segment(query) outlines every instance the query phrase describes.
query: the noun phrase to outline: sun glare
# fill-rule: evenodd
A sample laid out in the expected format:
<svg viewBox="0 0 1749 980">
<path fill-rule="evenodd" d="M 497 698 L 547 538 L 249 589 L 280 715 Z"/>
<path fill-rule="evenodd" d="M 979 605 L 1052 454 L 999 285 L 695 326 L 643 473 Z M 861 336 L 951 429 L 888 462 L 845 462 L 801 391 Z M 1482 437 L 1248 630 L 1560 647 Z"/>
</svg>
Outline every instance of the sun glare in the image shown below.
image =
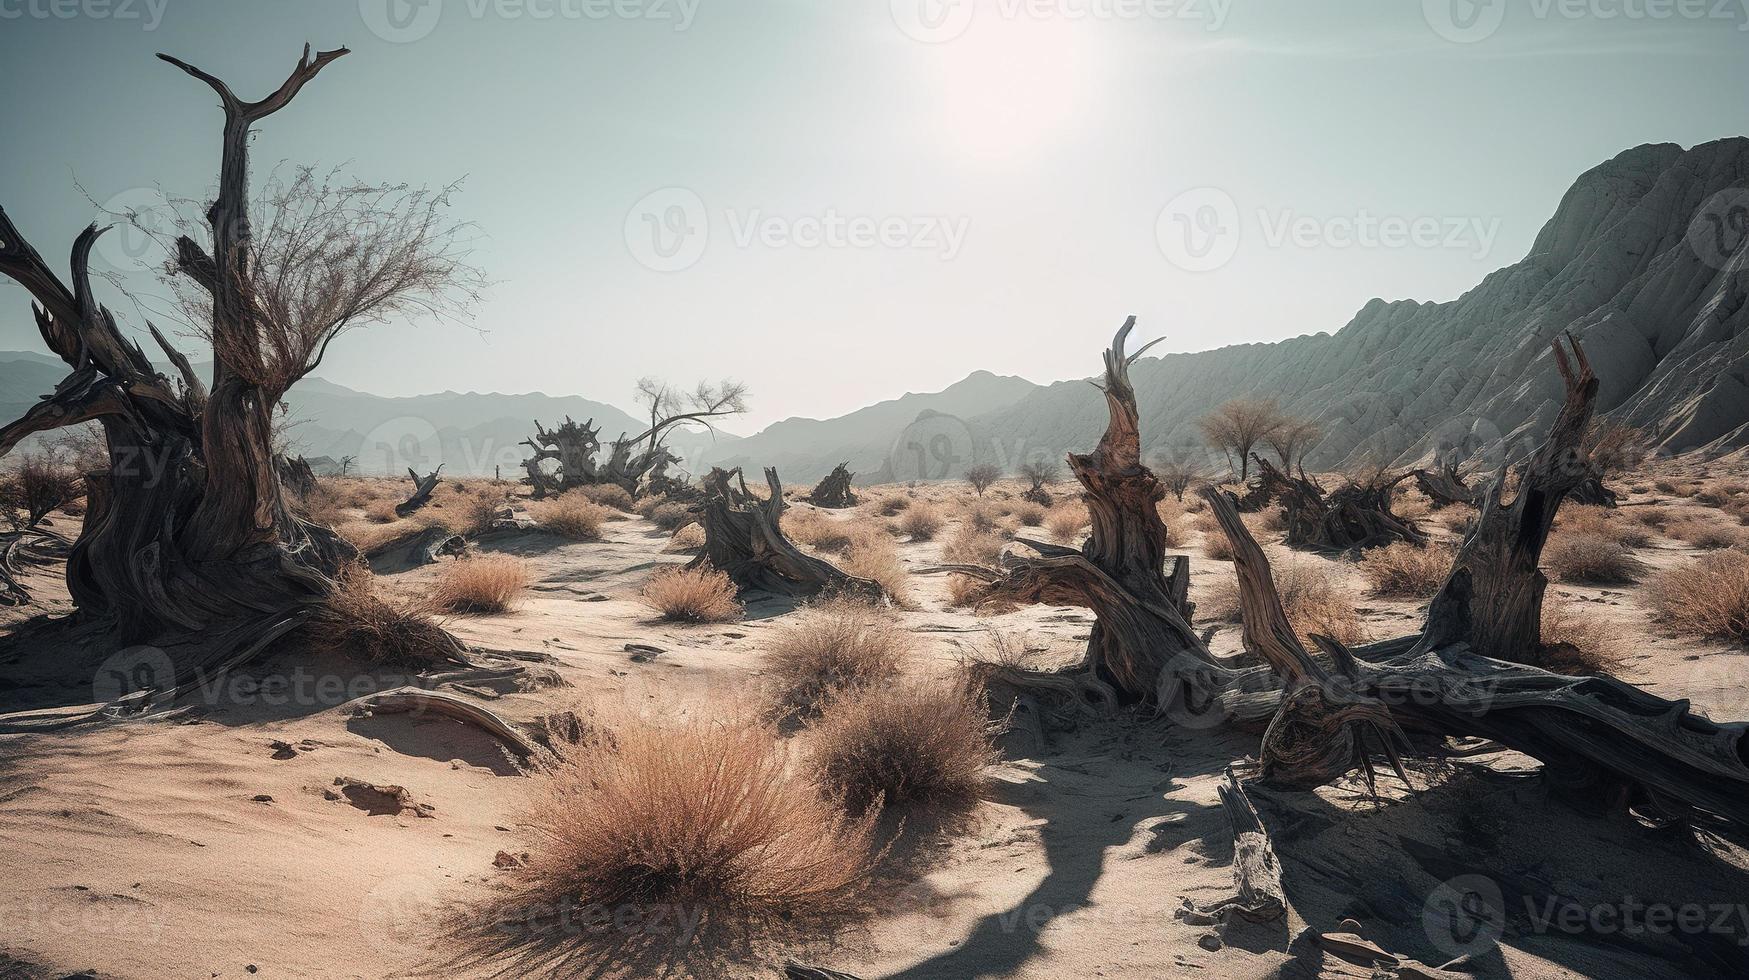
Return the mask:
<svg viewBox="0 0 1749 980">
<path fill-rule="evenodd" d="M 1069 133 L 1077 123 L 1085 123 L 1089 106 L 1098 104 L 1093 93 L 1095 60 L 1088 53 L 1087 25 L 1057 20 L 991 18 L 976 21 L 960 38 L 926 49 L 928 77 L 939 110 L 935 118 L 941 148 L 968 163 L 989 164 L 1032 152 Z"/>
</svg>

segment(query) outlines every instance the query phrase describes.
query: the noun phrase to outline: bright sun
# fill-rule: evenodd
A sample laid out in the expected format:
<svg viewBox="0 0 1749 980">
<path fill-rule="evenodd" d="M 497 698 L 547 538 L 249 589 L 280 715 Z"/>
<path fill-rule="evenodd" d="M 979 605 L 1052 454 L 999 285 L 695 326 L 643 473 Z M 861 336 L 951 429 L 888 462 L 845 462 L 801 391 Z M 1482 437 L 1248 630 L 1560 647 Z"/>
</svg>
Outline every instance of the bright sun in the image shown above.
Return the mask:
<svg viewBox="0 0 1749 980">
<path fill-rule="evenodd" d="M 1060 20 L 991 17 L 980 18 L 961 36 L 926 51 L 932 98 L 938 99 L 939 144 L 972 163 L 988 163 L 1027 153 L 1064 135 L 1076 122 L 1083 122 L 1096 96 L 1093 83 L 1094 59 L 1089 56 L 1086 26 Z"/>
</svg>

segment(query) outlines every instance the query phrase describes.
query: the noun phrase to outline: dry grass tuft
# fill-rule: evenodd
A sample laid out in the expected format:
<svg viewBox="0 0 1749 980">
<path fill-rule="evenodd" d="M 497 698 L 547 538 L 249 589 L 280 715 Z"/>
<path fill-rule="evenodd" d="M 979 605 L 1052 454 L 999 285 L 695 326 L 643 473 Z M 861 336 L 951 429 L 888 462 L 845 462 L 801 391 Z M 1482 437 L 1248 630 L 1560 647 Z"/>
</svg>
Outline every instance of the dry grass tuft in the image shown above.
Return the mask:
<svg viewBox="0 0 1749 980">
<path fill-rule="evenodd" d="M 1573 534 L 1584 534 L 1608 539 L 1628 548 L 1642 548 L 1651 544 L 1651 536 L 1645 524 L 1624 519 L 1617 511 L 1594 505 L 1568 505 L 1559 510 L 1554 526 L 1558 531 Z"/>
<path fill-rule="evenodd" d="M 875 812 L 853 820 L 806 779 L 790 774 L 784 748 L 770 729 L 754 720 L 695 719 L 664 724 L 634 718 L 587 737 L 536 773 L 528 822 L 539 836 L 528 865 L 514 877 L 517 901 L 544 908 L 632 910 L 703 916 L 706 929 L 732 928 L 743 933 L 791 932 L 861 909 L 863 895 L 883 851 L 875 846 Z"/>
<path fill-rule="evenodd" d="M 590 501 L 616 510 L 629 512 L 634 510 L 634 502 L 630 493 L 617 484 L 598 484 L 579 487 L 569 492 L 578 494 Z"/>
<path fill-rule="evenodd" d="M 836 520 L 811 507 L 794 507 L 786 510 L 781 519 L 781 529 L 790 539 L 826 552 L 842 552 L 850 546 L 852 539 L 852 523 Z"/>
<path fill-rule="evenodd" d="M 1314 633 L 1328 636 L 1350 647 L 1368 641 L 1370 636 L 1358 611 L 1358 598 L 1331 569 L 1312 560 L 1295 558 L 1278 564 L 1272 569 L 1275 583 L 1289 621 L 1308 649 L 1316 649 L 1310 638 Z M 1209 589 L 1208 597 L 1199 604 L 1203 613 L 1213 619 L 1234 622 L 1242 621 L 1237 577 L 1224 577 Z"/>
<path fill-rule="evenodd" d="M 1078 500 L 1063 500 L 1054 505 L 1049 511 L 1045 519 L 1044 526 L 1057 540 L 1066 544 L 1075 544 L 1079 542 L 1082 530 L 1089 525 L 1090 518 L 1085 504 Z"/>
<path fill-rule="evenodd" d="M 908 497 L 901 495 L 889 495 L 879 500 L 876 504 L 877 513 L 884 517 L 893 517 L 912 506 L 912 500 Z"/>
<path fill-rule="evenodd" d="M 934 504 L 926 501 L 919 501 L 905 510 L 897 522 L 897 529 L 915 543 L 933 540 L 940 531 L 943 521 L 940 511 Z"/>
<path fill-rule="evenodd" d="M 1664 532 L 1671 537 L 1703 550 L 1715 550 L 1734 547 L 1742 543 L 1745 539 L 1743 531 L 1737 527 L 1724 524 L 1714 519 L 1703 517 L 1694 517 L 1670 522 Z"/>
<path fill-rule="evenodd" d="M 363 508 L 366 518 L 377 523 L 391 523 L 400 519 L 395 510 L 397 501 L 386 499 L 377 499 L 371 501 Z"/>
<path fill-rule="evenodd" d="M 1556 534 L 1546 547 L 1542 563 L 1562 581 L 1596 585 L 1620 585 L 1633 583 L 1645 566 L 1621 543 L 1607 536 L 1580 532 Z"/>
<path fill-rule="evenodd" d="M 697 517 L 688 505 L 677 503 L 665 502 L 650 508 L 644 516 L 662 530 L 673 531 L 697 521 Z"/>
<path fill-rule="evenodd" d="M 431 600 L 437 605 L 456 613 L 502 613 L 513 609 L 533 577 L 529 564 L 521 559 L 507 555 L 489 555 L 462 559 L 444 566 Z"/>
<path fill-rule="evenodd" d="M 1545 600 L 1542 613 L 1541 634 L 1544 647 L 1540 666 L 1552 672 L 1577 676 L 1587 676 L 1609 672 L 1618 667 L 1623 658 L 1623 649 L 1618 632 L 1596 618 L 1586 616 L 1580 604 L 1566 598 L 1550 595 Z"/>
<path fill-rule="evenodd" d="M 1231 561 L 1235 556 L 1230 542 L 1214 515 L 1211 511 L 1205 511 L 1196 516 L 1195 527 L 1203 534 L 1202 549 L 1205 556 L 1216 561 Z"/>
<path fill-rule="evenodd" d="M 999 534 L 993 531 L 982 531 L 969 524 L 961 524 L 954 532 L 943 547 L 943 557 L 946 562 L 956 564 L 973 564 L 991 566 L 995 565 L 1007 541 Z"/>
<path fill-rule="evenodd" d="M 1432 545 L 1421 549 L 1406 542 L 1397 542 L 1387 546 L 1366 551 L 1358 565 L 1358 570 L 1368 581 L 1373 593 L 1382 596 L 1404 598 L 1429 598 L 1436 594 L 1450 571 L 1455 554 L 1455 550 Z"/>
<path fill-rule="evenodd" d="M 674 533 L 664 551 L 668 552 L 691 551 L 704 548 L 706 544 L 706 538 L 702 527 L 695 523 L 684 526 Z"/>
<path fill-rule="evenodd" d="M 851 814 L 869 813 L 883 806 L 907 812 L 963 813 L 978 804 L 986 783 L 985 769 L 1001 759 L 993 741 L 1001 726 L 990 721 L 987 694 L 964 678 L 952 682 L 934 677 L 867 687 L 829 701 L 819 721 L 809 726 L 804 766 L 831 799 L 840 800 Z"/>
<path fill-rule="evenodd" d="M 1021 527 L 1040 527 L 1044 522 L 1048 513 L 1046 508 L 1034 502 L 1026 501 L 1016 505 L 1014 509 L 1014 516 Z"/>
<path fill-rule="evenodd" d="M 1660 617 L 1684 634 L 1714 637 L 1749 645 L 1749 553 L 1734 549 L 1704 556 L 1666 571 L 1652 579 L 1647 590 L 1648 598 Z"/>
<path fill-rule="evenodd" d="M 802 611 L 798 619 L 778 633 L 766 649 L 766 674 L 771 684 L 769 699 L 777 715 L 802 714 L 816 711 L 825 700 L 838 692 L 887 682 L 896 677 L 909 652 L 909 638 L 898 622 L 884 611 L 852 599 L 838 598 L 819 602 Z"/>
<path fill-rule="evenodd" d="M 645 604 L 658 611 L 663 619 L 678 622 L 703 623 L 731 622 L 740 618 L 743 611 L 734 584 L 726 573 L 707 567 L 692 569 L 672 567 L 656 572 L 646 583 L 640 595 Z"/>
<path fill-rule="evenodd" d="M 455 643 L 431 615 L 428 605 L 380 594 L 372 573 L 362 564 L 344 569 L 332 591 L 304 629 L 306 636 L 317 646 L 345 653 L 371 665 L 391 667 L 426 666 L 445 659 Z"/>
<path fill-rule="evenodd" d="M 836 564 L 850 575 L 875 581 L 901 606 L 910 605 L 910 592 L 909 577 L 891 537 L 866 524 L 851 525 L 842 555 Z"/>
<path fill-rule="evenodd" d="M 594 502 L 578 491 L 571 491 L 553 499 L 536 503 L 531 509 L 532 516 L 539 527 L 562 537 L 577 541 L 596 541 L 601 539 L 601 525 L 614 513 L 610 508 Z"/>
</svg>

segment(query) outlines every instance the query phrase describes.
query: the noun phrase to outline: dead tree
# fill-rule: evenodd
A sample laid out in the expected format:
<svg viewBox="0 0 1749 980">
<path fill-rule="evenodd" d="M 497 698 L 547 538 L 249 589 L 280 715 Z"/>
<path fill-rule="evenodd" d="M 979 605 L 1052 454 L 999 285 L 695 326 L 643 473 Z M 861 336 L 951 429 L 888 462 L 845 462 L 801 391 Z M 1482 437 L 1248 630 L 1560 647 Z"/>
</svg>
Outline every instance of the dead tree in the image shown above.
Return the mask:
<svg viewBox="0 0 1749 980">
<path fill-rule="evenodd" d="M 408 499 L 395 506 L 394 511 L 398 517 L 404 518 L 419 510 L 428 503 L 432 493 L 439 482 L 442 465 L 441 463 L 427 477 L 421 477 L 410 467 L 407 473 L 414 483 L 415 490 Z"/>
<path fill-rule="evenodd" d="M 1346 482 L 1328 495 L 1318 483 L 1302 473 L 1296 476 L 1279 471 L 1266 459 L 1254 455 L 1261 485 L 1272 488 L 1272 494 L 1282 505 L 1287 528 L 1286 543 L 1289 547 L 1338 551 L 1361 550 L 1403 541 L 1422 547 L 1428 539 L 1411 521 L 1392 512 L 1392 495 L 1397 485 L 1413 476 L 1412 470 L 1393 477 L 1381 473 Z"/>
<path fill-rule="evenodd" d="M 1435 469 L 1418 469 L 1413 472 L 1418 489 L 1430 500 L 1433 509 L 1441 509 L 1448 506 L 1459 505 L 1475 507 L 1480 503 L 1482 493 L 1467 484 L 1460 470 L 1460 463 L 1457 454 L 1453 452 L 1437 462 Z"/>
<path fill-rule="evenodd" d="M 843 593 L 875 599 L 889 599 L 883 587 L 871 580 L 852 576 L 828 562 L 800 551 L 782 532 L 781 519 L 784 508 L 782 487 L 775 469 L 765 468 L 769 494 L 764 500 L 750 492 L 739 468 L 726 472 L 714 467 L 705 480 L 705 500 L 693 508 L 705 533 L 705 548 L 687 567 L 707 565 L 727 573 L 741 590 L 758 590 L 785 596 L 804 597 L 830 593 Z"/>
<path fill-rule="evenodd" d="M 851 481 L 854 475 L 848 469 L 848 461 L 837 465 L 832 472 L 819 483 L 810 494 L 809 502 L 816 506 L 828 508 L 845 508 L 857 506 L 858 500 L 851 488 Z"/>
<path fill-rule="evenodd" d="M 1020 495 L 1023 499 L 1047 508 L 1054 504 L 1054 498 L 1044 486 L 1048 483 L 1054 482 L 1061 477 L 1061 466 L 1056 460 L 1048 458 L 1039 458 L 1023 464 L 1017 470 L 1018 474 L 1029 481 L 1030 487 Z"/>
<path fill-rule="evenodd" d="M 1249 486 L 1246 493 L 1237 499 L 1237 506 L 1241 513 L 1260 513 L 1274 502 L 1282 499 L 1294 489 L 1289 477 L 1272 465 L 1265 467 L 1260 467 L 1255 479 Z"/>
<path fill-rule="evenodd" d="M 301 89 L 346 49 L 310 54 L 309 47 L 278 89 L 259 101 L 243 101 L 222 80 L 177 59 L 159 56 L 212 88 L 224 113 L 217 193 L 206 213 L 206 246 L 185 234 L 175 241 L 176 272 L 194 289 L 203 318 L 196 328 L 211 342 L 214 367 L 208 384 L 155 327 L 150 333 L 178 374 L 175 380 L 161 375 L 95 297 L 87 264 L 101 230 L 88 226 L 72 244 L 69 286 L 40 256 L 5 214 L 0 211 L 0 272 L 24 286 L 33 298 L 36 323 L 46 346 L 69 366 L 69 376 L 19 419 L 0 429 L 0 456 L 31 434 L 98 420 L 103 430 L 108 469 L 87 477 L 88 511 L 66 562 L 67 586 L 80 612 L 111 624 L 111 643 L 158 645 L 186 678 L 242 660 L 304 622 L 332 590 L 337 573 L 357 554 L 331 530 L 302 521 L 289 508 L 274 457 L 273 420 L 286 390 L 318 364 L 329 340 L 352 325 L 382 314 L 444 273 L 442 239 L 403 241 L 398 252 L 350 225 L 333 229 L 337 251 L 296 254 L 334 262 L 321 268 L 291 265 L 286 253 L 272 253 L 265 273 L 248 211 L 248 151 L 252 126 L 289 105 Z M 406 277 L 371 275 L 392 260 Z"/>
<path fill-rule="evenodd" d="M 1231 721 L 1267 722 L 1261 753 L 1265 777 L 1293 787 L 1323 784 L 1358 769 L 1371 774 L 1370 751 L 1377 749 L 1395 763 L 1398 745 L 1438 749 L 1449 737 L 1486 738 L 1541 760 L 1553 786 L 1600 808 L 1629 807 L 1654 820 L 1718 827 L 1749 828 L 1749 723 L 1719 723 L 1693 713 L 1687 701 L 1667 701 L 1609 677 L 1568 677 L 1522 663 L 1540 649 L 1540 604 L 1544 583 L 1536 564 L 1559 505 L 1587 471 L 1579 441 L 1595 405 L 1598 382 L 1577 342 L 1569 340 L 1572 358 L 1556 344 L 1556 363 L 1566 384 L 1567 396 L 1548 440 L 1523 470 L 1518 494 L 1504 505 L 1505 472 L 1489 486 L 1476 530 L 1466 540 L 1420 634 L 1353 652 L 1319 637 L 1325 658 L 1314 658 L 1301 647 L 1285 617 L 1265 557 L 1226 496 L 1205 492 L 1214 513 L 1234 546 L 1247 644 L 1268 666 L 1237 671 L 1199 666 L 1162 674 L 1162 695 L 1218 712 Z M 1268 672 L 1279 687 L 1259 680 L 1258 672 Z"/>
<path fill-rule="evenodd" d="M 1152 696 L 1162 668 L 1177 655 L 1194 650 L 1213 663 L 1189 624 L 1188 562 L 1175 562 L 1172 575 L 1165 573 L 1166 532 L 1157 507 L 1166 492 L 1141 460 L 1138 412 L 1128 369 L 1152 344 L 1128 355 L 1124 347 L 1136 320 L 1128 318 L 1105 353 L 1103 390 L 1109 414 L 1108 426 L 1095 452 L 1068 456 L 1070 472 L 1081 485 L 1091 520 L 1090 534 L 1080 550 L 1016 538 L 1037 557 L 1006 553 L 999 569 L 953 565 L 933 569 L 962 573 L 985 582 L 977 600 L 1083 606 L 1097 615 L 1083 663 L 1040 682 L 1052 692 L 1071 692 L 1084 701 L 1101 704 L 1138 702 Z"/>
</svg>

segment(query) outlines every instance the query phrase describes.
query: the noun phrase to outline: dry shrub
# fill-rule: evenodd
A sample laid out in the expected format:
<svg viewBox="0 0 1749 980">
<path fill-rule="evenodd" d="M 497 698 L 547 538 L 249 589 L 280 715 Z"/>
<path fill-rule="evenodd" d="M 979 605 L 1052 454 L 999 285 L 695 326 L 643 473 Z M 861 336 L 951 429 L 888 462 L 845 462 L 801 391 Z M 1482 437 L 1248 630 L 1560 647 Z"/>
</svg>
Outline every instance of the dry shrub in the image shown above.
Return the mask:
<svg viewBox="0 0 1749 980">
<path fill-rule="evenodd" d="M 921 542 L 933 540 L 942 527 L 943 521 L 940 511 L 934 504 L 926 501 L 920 501 L 906 510 L 897 522 L 897 528 L 913 542 Z"/>
<path fill-rule="evenodd" d="M 783 746 L 770 729 L 754 720 L 698 718 L 665 724 L 636 718 L 591 731 L 535 774 L 528 821 L 537 836 L 528 865 L 514 876 L 516 898 L 534 908 L 623 909 L 703 916 L 703 929 L 787 933 L 860 909 L 862 895 L 883 852 L 874 845 L 875 813 L 851 820 L 807 779 L 791 774 Z"/>
<path fill-rule="evenodd" d="M 981 531 L 969 524 L 962 524 L 956 529 L 943 548 L 943 559 L 949 563 L 962 564 L 995 565 L 1006 542 L 1002 536 L 992 531 Z"/>
<path fill-rule="evenodd" d="M 460 525 L 458 531 L 466 536 L 477 536 L 491 530 L 501 515 L 510 506 L 503 491 L 482 487 L 456 506 L 456 523 Z"/>
<path fill-rule="evenodd" d="M 1078 500 L 1065 500 L 1059 502 L 1050 509 L 1046 517 L 1044 525 L 1051 535 L 1061 542 L 1072 544 L 1080 537 L 1080 533 L 1090 522 L 1089 514 L 1084 503 Z"/>
<path fill-rule="evenodd" d="M 1586 616 L 1580 604 L 1564 597 L 1550 596 L 1544 602 L 1541 621 L 1542 653 L 1540 666 L 1555 673 L 1583 676 L 1609 672 L 1619 666 L 1622 659 L 1622 644 L 1615 629 L 1593 617 Z"/>
<path fill-rule="evenodd" d="M 1285 534 L 1287 527 L 1284 509 L 1277 507 L 1271 507 L 1256 513 L 1243 515 L 1241 519 L 1252 533 L 1253 537 L 1258 538 L 1273 534 Z"/>
<path fill-rule="evenodd" d="M 1710 518 L 1694 517 L 1669 523 L 1665 531 L 1669 536 L 1703 550 L 1715 550 L 1733 547 L 1745 540 L 1740 528 L 1726 525 Z"/>
<path fill-rule="evenodd" d="M 726 573 L 707 567 L 695 569 L 673 567 L 657 571 L 646 583 L 641 594 L 642 600 L 668 621 L 699 623 L 731 622 L 740 618 L 742 611 L 734 584 Z"/>
<path fill-rule="evenodd" d="M 1379 596 L 1407 598 L 1428 598 L 1436 594 L 1450 572 L 1455 553 L 1453 549 L 1431 546 L 1420 548 L 1406 542 L 1397 542 L 1365 552 L 1357 568 L 1368 581 L 1372 591 Z"/>
<path fill-rule="evenodd" d="M 1232 546 L 1224 531 L 1211 511 L 1205 511 L 1197 516 L 1195 525 L 1202 535 L 1202 550 L 1206 557 L 1217 561 L 1231 561 L 1234 557 Z"/>
<path fill-rule="evenodd" d="M 1645 567 L 1623 544 L 1607 536 L 1583 532 L 1565 533 L 1554 535 L 1543 555 L 1543 564 L 1562 581 L 1598 585 L 1620 585 L 1632 583 Z"/>
<path fill-rule="evenodd" d="M 1662 618 L 1682 633 L 1721 638 L 1749 645 L 1749 553 L 1734 549 L 1704 556 L 1663 572 L 1651 580 L 1647 592 L 1649 601 Z"/>
<path fill-rule="evenodd" d="M 1393 502 L 1392 507 L 1393 512 L 1400 518 L 1411 520 L 1418 520 L 1428 518 L 1433 510 L 1429 499 L 1417 491 L 1409 491 L 1399 494 Z"/>
<path fill-rule="evenodd" d="M 1001 759 L 993 739 L 1001 728 L 990 721 L 987 694 L 966 679 L 927 678 L 872 686 L 831 699 L 818 721 L 809 726 L 804 766 L 831 799 L 840 800 L 852 815 L 885 807 L 913 812 L 962 813 L 977 805 L 987 781 L 986 768 Z"/>
<path fill-rule="evenodd" d="M 786 510 L 781 519 L 781 528 L 784 534 L 792 540 L 829 552 L 842 552 L 850 546 L 852 538 L 851 525 L 847 522 L 837 521 L 813 508 L 793 508 Z"/>
<path fill-rule="evenodd" d="M 676 503 L 664 502 L 650 509 L 644 516 L 662 530 L 672 531 L 696 521 L 697 517 L 688 505 Z"/>
<path fill-rule="evenodd" d="M 705 547 L 706 541 L 705 535 L 702 527 L 695 523 L 684 526 L 674 533 L 664 550 L 672 552 L 697 550 Z"/>
<path fill-rule="evenodd" d="M 1331 569 L 1309 560 L 1291 559 L 1275 566 L 1272 571 L 1277 590 L 1290 623 L 1309 649 L 1315 649 L 1310 638 L 1315 633 L 1328 636 L 1348 646 L 1367 642 L 1369 635 L 1357 610 L 1358 598 Z M 1207 599 L 1199 606 L 1210 619 L 1241 622 L 1238 582 L 1236 577 L 1224 577 L 1210 589 Z"/>
<path fill-rule="evenodd" d="M 993 534 L 1002 530 L 999 511 L 996 505 L 980 502 L 974 502 L 961 508 L 958 515 L 961 523 L 961 530 L 969 529 L 978 534 Z"/>
<path fill-rule="evenodd" d="M 892 517 L 912 506 L 912 500 L 906 496 L 896 495 L 883 497 L 877 504 L 877 512 L 884 517 Z"/>
<path fill-rule="evenodd" d="M 1631 508 L 1620 508 L 1621 512 L 1626 515 L 1629 520 L 1644 527 L 1661 530 L 1677 516 L 1672 508 L 1660 506 L 1636 506 Z"/>
<path fill-rule="evenodd" d="M 1618 512 L 1597 505 L 1569 505 L 1563 507 L 1557 515 L 1554 527 L 1561 532 L 1591 535 L 1611 540 L 1629 548 L 1647 547 L 1651 542 L 1651 537 L 1644 524 L 1623 519 Z"/>
<path fill-rule="evenodd" d="M 528 562 L 510 555 L 489 555 L 461 559 L 445 566 L 440 574 L 433 596 L 433 602 L 440 607 L 459 613 L 503 613 L 513 608 L 530 582 L 532 575 Z"/>
<path fill-rule="evenodd" d="M 908 574 L 890 537 L 873 528 L 863 525 L 855 525 L 848 535 L 842 556 L 837 563 L 842 570 L 854 576 L 871 580 L 880 585 L 897 604 L 908 605 L 910 601 Z"/>
<path fill-rule="evenodd" d="M 370 520 L 379 523 L 390 523 L 400 519 L 395 510 L 396 501 L 388 499 L 377 499 L 369 502 L 364 509 L 365 516 Z"/>
<path fill-rule="evenodd" d="M 432 617 L 426 604 L 380 594 L 369 569 L 361 564 L 344 568 L 334 587 L 305 628 L 305 635 L 318 647 L 346 653 L 370 665 L 390 667 L 425 666 L 445 658 L 456 644 Z"/>
<path fill-rule="evenodd" d="M 307 522 L 335 529 L 345 520 L 346 505 L 341 495 L 327 483 L 319 482 L 311 492 L 301 497 L 294 493 L 286 493 L 293 513 Z"/>
<path fill-rule="evenodd" d="M 766 673 L 771 685 L 769 699 L 777 715 L 813 712 L 835 692 L 886 682 L 896 677 L 908 653 L 908 636 L 892 616 L 869 605 L 843 597 L 819 602 L 802 611 L 798 619 L 778 633 L 766 649 Z"/>
<path fill-rule="evenodd" d="M 578 487 L 568 492 L 578 494 L 590 501 L 616 510 L 629 512 L 634 510 L 634 502 L 630 493 L 617 484 L 598 484 Z"/>
<path fill-rule="evenodd" d="M 580 492 L 570 491 L 555 498 L 537 503 L 531 507 L 531 514 L 538 526 L 550 532 L 575 541 L 596 541 L 601 539 L 601 525 L 614 513 L 610 508 L 594 502 Z"/>
<path fill-rule="evenodd" d="M 1032 502 L 1022 502 L 1014 507 L 1014 516 L 1021 527 L 1038 527 L 1042 525 L 1048 512 L 1043 506 Z"/>
</svg>

